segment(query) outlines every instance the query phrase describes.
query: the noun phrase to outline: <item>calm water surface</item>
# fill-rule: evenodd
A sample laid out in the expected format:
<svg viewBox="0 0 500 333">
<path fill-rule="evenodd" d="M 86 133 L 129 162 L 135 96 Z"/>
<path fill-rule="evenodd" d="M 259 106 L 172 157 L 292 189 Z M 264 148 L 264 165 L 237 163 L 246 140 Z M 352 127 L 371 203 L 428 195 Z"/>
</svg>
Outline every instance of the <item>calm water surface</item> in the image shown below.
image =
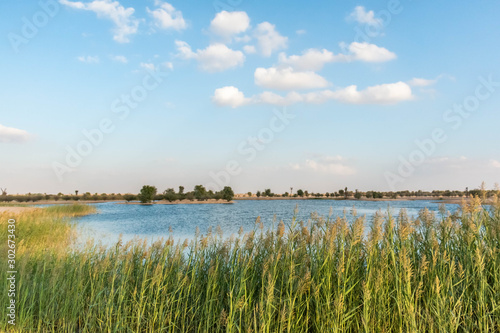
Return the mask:
<svg viewBox="0 0 500 333">
<path fill-rule="evenodd" d="M 314 212 L 327 217 L 331 207 L 334 216 L 343 216 L 352 217 L 352 208 L 355 207 L 358 215 L 366 215 L 368 221 L 379 210 L 386 215 L 388 211 L 395 215 L 403 208 L 407 210 L 408 215 L 416 217 L 419 211 L 424 208 L 437 212 L 439 208 L 439 203 L 419 200 L 413 201 L 372 201 L 338 200 L 245 200 L 237 201 L 233 204 L 198 204 L 176 205 L 153 205 L 149 206 L 108 203 L 95 204 L 99 213 L 79 218 L 77 221 L 80 232 L 80 240 L 83 244 L 90 237 L 97 241 L 101 241 L 105 244 L 114 244 L 121 234 L 124 242 L 137 237 L 153 241 L 162 237 L 166 238 L 170 236 L 177 240 L 192 239 L 198 226 L 203 235 L 211 227 L 221 226 L 225 236 L 238 233 L 239 228 L 243 227 L 245 232 L 253 230 L 255 226 L 255 219 L 260 216 L 265 228 L 272 227 L 275 215 L 277 223 L 281 220 L 290 224 L 296 205 L 298 205 L 298 220 L 307 221 Z M 453 212 L 459 207 L 454 204 L 447 204 L 446 209 Z M 168 232 L 171 227 L 172 233 Z"/>
</svg>

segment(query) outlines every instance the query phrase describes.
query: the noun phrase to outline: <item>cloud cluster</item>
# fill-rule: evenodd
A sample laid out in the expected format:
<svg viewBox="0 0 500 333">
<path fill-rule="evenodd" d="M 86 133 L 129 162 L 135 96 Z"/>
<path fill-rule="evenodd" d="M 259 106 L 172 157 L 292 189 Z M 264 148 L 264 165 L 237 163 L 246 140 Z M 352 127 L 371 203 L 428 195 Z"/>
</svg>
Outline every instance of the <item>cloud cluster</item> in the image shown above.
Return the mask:
<svg viewBox="0 0 500 333">
<path fill-rule="evenodd" d="M 223 42 L 218 42 L 212 43 L 204 49 L 200 49 L 193 51 L 187 42 L 179 40 L 175 42 L 178 52 L 178 56 L 184 59 L 197 59 L 200 69 L 209 72 L 218 72 L 237 67 L 243 64 L 245 60 L 245 54 L 241 51 L 230 48 L 227 44 L 233 42 L 241 42 L 248 43 L 254 40 L 256 45 L 248 44 L 243 46 L 243 51 L 247 54 L 254 54 L 258 52 L 265 57 L 269 57 L 276 51 L 287 48 L 288 38 L 280 34 L 276 29 L 275 25 L 268 22 L 262 22 L 250 33 L 250 19 L 246 12 L 240 11 L 229 12 L 227 11 L 221 11 L 215 15 L 214 19 L 210 23 L 209 31 L 214 35 L 222 38 Z M 243 34 L 248 32 L 252 35 Z"/>
<path fill-rule="evenodd" d="M 361 61 L 366 62 L 384 62 L 396 59 L 397 58 L 396 54 L 386 49 L 386 48 L 365 42 L 361 43 L 357 42 L 353 42 L 347 46 L 341 43 L 341 46 L 349 51 L 348 53 L 344 54 L 340 53 L 336 54 L 325 49 L 309 49 L 303 52 L 302 55 L 294 55 L 288 56 L 284 53 L 279 54 L 279 60 L 281 64 L 288 65 L 298 70 L 305 70 L 318 71 L 322 69 L 326 63 L 341 62 Z"/>
<path fill-rule="evenodd" d="M 215 104 L 234 108 L 251 104 L 289 105 L 297 103 L 322 103 L 331 100 L 349 104 L 393 104 L 414 99 L 411 87 L 425 87 L 434 84 L 438 79 L 414 78 L 406 82 L 385 83 L 360 89 L 354 84 L 345 87 L 329 88 L 333 86 L 325 77 L 317 73 L 328 63 L 342 63 L 355 62 L 378 63 L 391 61 L 398 57 L 395 53 L 383 47 L 367 42 L 353 42 L 349 44 L 339 43 L 343 52 L 335 53 L 329 50 L 312 48 L 304 50 L 301 54 L 288 55 L 283 52 L 279 54 L 277 63 L 269 67 L 257 67 L 254 72 L 254 85 L 268 90 L 252 96 L 248 97 L 236 87 L 231 85 L 216 89 L 212 98 Z M 177 57 L 186 60 L 195 60 L 200 70 L 213 73 L 241 67 L 246 60 L 246 55 L 258 54 L 267 57 L 288 48 L 288 37 L 281 35 L 274 24 L 264 21 L 252 27 L 250 18 L 245 11 L 223 11 L 217 13 L 211 21 L 208 30 L 213 38 L 211 43 L 204 48 L 193 50 L 186 41 L 176 40 Z M 59 0 L 62 4 L 76 9 L 92 11 L 99 16 L 115 22 L 115 40 L 122 42 L 129 42 L 128 36 L 137 32 L 138 20 L 133 17 L 134 8 L 125 8 L 116 0 L 96 0 L 86 3 L 79 1 Z M 155 0 L 156 9 L 145 8 L 158 28 L 180 30 L 187 28 L 182 12 L 176 9 L 169 3 Z M 382 24 L 381 19 L 376 17 L 373 11 L 358 5 L 347 18 L 360 24 L 375 26 Z M 77 59 L 87 63 L 99 63 L 99 57 L 83 56 Z M 158 69 L 153 63 L 141 63 L 140 67 L 151 70 Z M 125 63 L 127 59 L 123 56 L 114 56 L 112 60 Z M 284 95 L 273 91 L 286 91 Z M 303 34 L 304 30 L 296 33 Z"/>
<path fill-rule="evenodd" d="M 342 103 L 349 104 L 369 104 L 388 105 L 410 100 L 414 99 L 410 86 L 406 83 L 400 81 L 395 83 L 383 84 L 368 87 L 359 91 L 357 86 L 353 85 L 335 90 L 324 90 L 307 93 L 298 93 L 293 91 L 283 96 L 272 92 L 267 91 L 251 97 L 247 97 L 237 88 L 233 86 L 227 86 L 216 90 L 212 98 L 213 102 L 219 106 L 228 106 L 234 108 L 252 104 L 265 104 L 285 106 L 301 102 L 311 104 L 317 104 L 324 103 L 330 100 L 335 100 Z"/>
<path fill-rule="evenodd" d="M 280 95 L 268 90 L 247 98 L 244 93 L 234 86 L 228 86 L 216 89 L 212 98 L 213 102 L 220 106 L 229 106 L 233 108 L 251 104 L 289 105 L 301 102 L 306 103 L 323 103 L 329 100 L 335 100 L 343 103 L 354 104 L 391 104 L 414 99 L 409 83 L 400 82 L 377 85 L 361 90 L 355 85 L 333 90 L 325 89 L 332 84 L 328 80 L 316 72 L 322 69 L 326 63 L 359 61 L 373 63 L 386 62 L 397 58 L 396 54 L 383 47 L 365 42 L 353 42 L 347 45 L 341 43 L 341 47 L 347 52 L 336 54 L 326 49 L 307 49 L 300 55 L 292 55 L 288 56 L 284 53 L 279 53 L 278 64 L 267 68 L 259 67 L 254 71 L 254 82 L 258 86 L 266 89 L 288 91 L 287 95 Z M 252 37 L 257 41 L 255 45 L 248 44 L 243 47 L 244 53 L 251 54 L 258 52 L 262 55 L 268 57 L 275 52 L 288 47 L 288 38 L 280 34 L 274 25 L 268 22 L 262 22 L 255 27 Z M 211 23 L 210 30 L 217 35 L 238 40 L 235 36 L 248 31 L 251 22 L 245 12 L 228 12 L 224 11 L 217 14 Z M 218 71 L 234 67 L 241 64 L 244 60 L 243 55 L 235 56 L 237 51 L 227 48 L 219 55 L 233 54 L 224 61 L 225 66 L 217 66 L 217 70 L 213 70 L 213 66 L 204 66 L 202 61 L 199 66 L 204 70 Z M 363 7 L 357 7 L 353 13 L 353 19 L 366 24 L 374 24 L 378 22 L 372 11 L 367 12 Z M 180 53 L 184 58 L 195 58 L 200 61 L 202 49 L 194 53 L 186 42 L 177 42 L 177 46 Z M 300 94 L 299 90 L 324 89 Z M 210 63 L 216 63 L 214 59 Z"/>
</svg>

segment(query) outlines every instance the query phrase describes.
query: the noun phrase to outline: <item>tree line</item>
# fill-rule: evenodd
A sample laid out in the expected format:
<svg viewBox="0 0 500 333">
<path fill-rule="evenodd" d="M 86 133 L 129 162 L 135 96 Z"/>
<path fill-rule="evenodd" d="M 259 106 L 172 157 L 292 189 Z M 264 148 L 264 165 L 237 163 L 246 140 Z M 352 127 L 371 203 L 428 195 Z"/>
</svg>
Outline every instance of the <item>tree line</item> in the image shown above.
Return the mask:
<svg viewBox="0 0 500 333">
<path fill-rule="evenodd" d="M 256 191 L 255 195 L 251 192 L 246 193 L 248 197 L 280 197 L 313 198 L 338 198 L 343 199 L 353 198 L 358 199 L 365 198 L 372 199 L 392 198 L 392 199 L 408 197 L 433 197 L 437 198 L 444 197 L 456 197 L 479 196 L 491 197 L 498 192 L 498 189 L 486 190 L 482 184 L 481 188 L 478 188 L 470 190 L 467 188 L 463 191 L 455 190 L 411 191 L 407 190 L 401 191 L 360 191 L 356 189 L 353 191 L 348 189 L 348 187 L 331 192 L 320 193 L 310 192 L 306 190 L 299 189 L 293 193 L 293 188 L 291 188 L 290 192 L 285 192 L 282 194 L 276 194 L 270 189 L 266 189 L 262 191 Z"/>
<path fill-rule="evenodd" d="M 177 200 L 198 200 L 202 201 L 210 199 L 220 199 L 230 201 L 234 198 L 234 193 L 231 187 L 227 186 L 222 191 L 217 191 L 207 190 L 203 185 L 196 185 L 192 191 L 186 193 L 184 186 L 180 186 L 176 192 L 172 187 L 167 189 L 160 194 L 155 186 L 145 185 L 138 194 L 102 193 L 94 193 L 86 192 L 80 195 L 78 190 L 74 190 L 74 194 L 62 194 L 32 193 L 11 195 L 7 193 L 7 189 L 0 188 L 0 202 L 21 202 L 54 201 L 111 201 L 122 200 L 131 201 L 136 200 L 148 202 L 162 200 L 166 200 L 171 202 Z M 294 192 L 292 187 L 288 193 L 288 191 L 281 194 L 274 193 L 270 188 L 259 191 L 254 194 L 248 191 L 247 196 L 252 197 L 266 198 L 275 197 L 325 198 L 344 199 L 352 198 L 359 199 L 364 198 L 373 199 L 393 198 L 391 199 L 410 197 L 430 197 L 437 198 L 456 197 L 479 196 L 492 197 L 498 190 L 486 190 L 483 185 L 479 188 L 470 190 L 467 188 L 463 191 L 455 190 L 411 191 L 407 190 L 394 192 L 349 190 L 347 187 L 331 192 L 322 193 L 299 189 Z"/>
<path fill-rule="evenodd" d="M 129 202 L 133 200 L 138 200 L 142 203 L 149 203 L 155 200 L 166 200 L 170 202 L 178 200 L 192 200 L 204 201 L 211 199 L 231 201 L 234 197 L 234 193 L 231 187 L 227 186 L 220 191 L 207 190 L 203 185 L 196 185 L 192 192 L 184 192 L 184 186 L 180 186 L 177 192 L 172 188 L 166 189 L 162 194 L 158 194 L 158 189 L 154 186 L 148 185 L 144 185 L 137 195 L 128 194 L 123 197 Z"/>
<path fill-rule="evenodd" d="M 0 202 L 22 202 L 53 201 L 106 201 L 125 200 L 128 202 L 135 200 L 139 200 L 143 203 L 149 203 L 153 201 L 166 200 L 170 202 L 178 200 L 194 200 L 205 201 L 209 199 L 213 199 L 231 201 L 234 197 L 234 193 L 231 187 L 227 186 L 220 191 L 207 190 L 203 185 L 196 185 L 192 191 L 188 192 L 184 191 L 184 186 L 179 186 L 177 193 L 173 188 L 169 188 L 160 194 L 155 186 L 144 185 L 138 194 L 117 194 L 113 193 L 109 194 L 103 193 L 99 194 L 97 193 L 91 194 L 90 191 L 80 195 L 77 189 L 74 194 L 62 194 L 64 193 L 52 194 L 30 193 L 22 195 L 9 195 L 5 189 L 2 189 L 2 193 L 0 196 Z"/>
</svg>

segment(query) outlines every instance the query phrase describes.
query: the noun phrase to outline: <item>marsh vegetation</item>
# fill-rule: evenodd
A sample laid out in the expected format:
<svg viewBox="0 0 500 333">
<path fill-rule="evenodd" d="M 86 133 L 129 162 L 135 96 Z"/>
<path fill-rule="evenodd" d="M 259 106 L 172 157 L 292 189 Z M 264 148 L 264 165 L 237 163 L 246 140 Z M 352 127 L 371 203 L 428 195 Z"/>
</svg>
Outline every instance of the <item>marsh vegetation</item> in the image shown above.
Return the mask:
<svg viewBox="0 0 500 333">
<path fill-rule="evenodd" d="M 500 204 L 496 196 L 491 206 L 482 206 L 478 197 L 464 204 L 458 212 L 450 214 L 443 209 L 438 215 L 423 209 L 416 219 L 410 219 L 403 210 L 396 216 L 378 214 L 370 221 L 353 213 L 354 219 L 313 215 L 309 221 L 277 221 L 272 229 L 266 230 L 259 218 L 252 232 L 229 238 L 223 237 L 220 229 L 197 235 L 195 240 L 176 243 L 169 238 L 149 246 L 139 240 L 107 247 L 90 242 L 83 250 L 70 247 L 75 229 L 69 218 L 94 211 L 92 207 L 81 205 L 62 206 L 25 212 L 17 216 L 18 234 L 18 318 L 16 328 L 20 331 L 123 332 L 371 332 L 375 331 L 424 332 L 487 332 L 500 330 Z M 0 219 L 1 235 L 5 239 L 7 216 L 4 212 Z M 2 269 L 0 288 L 5 291 L 6 280 Z M 0 316 L 5 317 L 5 307 L 1 307 Z M 3 321 L 0 329 L 7 329 Z M 4 304 L 4 292 L 0 300 Z"/>
</svg>

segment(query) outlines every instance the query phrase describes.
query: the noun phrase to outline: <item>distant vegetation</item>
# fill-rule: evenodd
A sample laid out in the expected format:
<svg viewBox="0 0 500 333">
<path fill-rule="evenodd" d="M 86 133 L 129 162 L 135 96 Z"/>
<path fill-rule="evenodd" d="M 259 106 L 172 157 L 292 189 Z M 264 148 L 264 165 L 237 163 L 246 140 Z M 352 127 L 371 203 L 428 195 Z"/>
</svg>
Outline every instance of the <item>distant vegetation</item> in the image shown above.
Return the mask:
<svg viewBox="0 0 500 333">
<path fill-rule="evenodd" d="M 337 191 L 321 193 L 316 193 L 301 189 L 298 189 L 295 193 L 289 192 L 285 192 L 282 194 L 276 194 L 270 189 L 266 189 L 263 191 L 256 191 L 255 195 L 250 192 L 247 193 L 246 197 L 256 197 L 260 198 L 271 197 L 284 197 L 307 198 L 322 198 L 345 199 L 383 199 L 412 198 L 420 198 L 424 197 L 437 198 L 444 198 L 461 197 L 485 195 L 487 197 L 491 197 L 495 194 L 496 189 L 490 190 L 486 190 L 483 183 L 482 187 L 476 189 L 461 191 L 455 190 L 411 191 L 407 190 L 403 191 L 390 192 L 370 191 L 363 192 L 357 189 L 351 191 L 346 187 Z"/>
<path fill-rule="evenodd" d="M 214 192 L 215 191 L 205 189 L 203 185 L 196 185 L 192 191 L 186 192 L 184 186 L 179 186 L 178 191 L 173 188 L 169 188 L 162 192 L 153 191 L 156 187 L 147 188 L 146 193 L 144 187 L 139 194 L 92 193 L 86 192 L 80 195 L 78 189 L 71 194 L 62 194 L 64 193 L 52 194 L 30 193 L 23 195 L 11 195 L 7 193 L 6 189 L 1 189 L 0 202 L 15 202 L 19 203 L 45 201 L 108 201 L 125 200 L 128 202 L 138 200 L 145 203 L 160 200 L 174 201 L 179 200 L 198 200 L 202 201 L 210 199 L 215 199 L 231 201 L 235 195 L 231 187 L 227 186 L 223 190 Z M 356 188 L 353 192 L 346 187 L 336 191 L 321 193 L 310 192 L 307 190 L 299 189 L 294 192 L 275 193 L 269 188 L 255 193 L 249 192 L 244 195 L 247 197 L 268 198 L 287 197 L 295 198 L 325 199 L 373 199 L 424 198 L 451 198 L 455 197 L 480 196 L 492 197 L 496 190 L 487 190 L 482 186 L 475 189 L 462 191 L 454 190 L 412 191 L 383 192 L 377 191 L 360 191 Z"/>
<path fill-rule="evenodd" d="M 204 201 L 211 199 L 231 201 L 234 197 L 234 193 L 231 187 L 227 186 L 220 191 L 206 190 L 204 186 L 197 184 L 191 192 L 184 192 L 184 186 L 180 186 L 177 193 L 173 188 L 169 188 L 159 195 L 156 187 L 148 185 L 144 185 L 139 194 L 108 194 L 104 193 L 100 194 L 96 193 L 92 195 L 88 192 L 78 196 L 78 191 L 71 195 L 67 195 L 60 193 L 56 195 L 48 194 L 33 194 L 29 193 L 25 195 L 8 195 L 6 192 L 0 196 L 0 202 L 17 202 L 19 203 L 45 201 L 106 201 L 125 200 L 128 202 L 138 200 L 142 203 L 151 203 L 152 201 L 163 200 L 171 201 L 182 200 L 195 200 Z"/>
<path fill-rule="evenodd" d="M 451 215 L 443 207 L 438 215 L 423 209 L 416 219 L 409 218 L 403 209 L 397 217 L 378 213 L 370 223 L 353 211 L 352 216 L 322 217 L 314 213 L 308 223 L 293 219 L 287 224 L 280 222 L 274 229 L 266 230 L 258 218 L 253 231 L 228 240 L 220 237 L 221 231 L 198 235 L 194 241 L 174 244 L 173 237 L 148 246 L 141 241 L 120 242 L 108 249 L 95 244 L 76 250 L 69 247 L 74 228 L 66 218 L 84 213 L 84 208 L 64 207 L 31 211 L 17 216 L 18 235 L 23 237 L 16 250 L 17 278 L 22 284 L 16 295 L 16 331 L 24 332 L 335 332 L 498 332 L 500 325 L 500 202 L 495 196 L 491 207 L 484 208 L 477 196 Z M 0 238 L 7 239 L 8 214 L 0 213 Z M 8 290 L 7 272 L 0 271 L 0 290 Z M 7 320 L 1 320 L 0 331 L 9 331 Z M 0 294 L 0 304 L 7 304 L 8 298 L 6 292 Z M 0 316 L 6 319 L 7 307 L 1 306 Z M 7 241 L 0 245 L 1 253 L 7 253 Z"/>
</svg>

